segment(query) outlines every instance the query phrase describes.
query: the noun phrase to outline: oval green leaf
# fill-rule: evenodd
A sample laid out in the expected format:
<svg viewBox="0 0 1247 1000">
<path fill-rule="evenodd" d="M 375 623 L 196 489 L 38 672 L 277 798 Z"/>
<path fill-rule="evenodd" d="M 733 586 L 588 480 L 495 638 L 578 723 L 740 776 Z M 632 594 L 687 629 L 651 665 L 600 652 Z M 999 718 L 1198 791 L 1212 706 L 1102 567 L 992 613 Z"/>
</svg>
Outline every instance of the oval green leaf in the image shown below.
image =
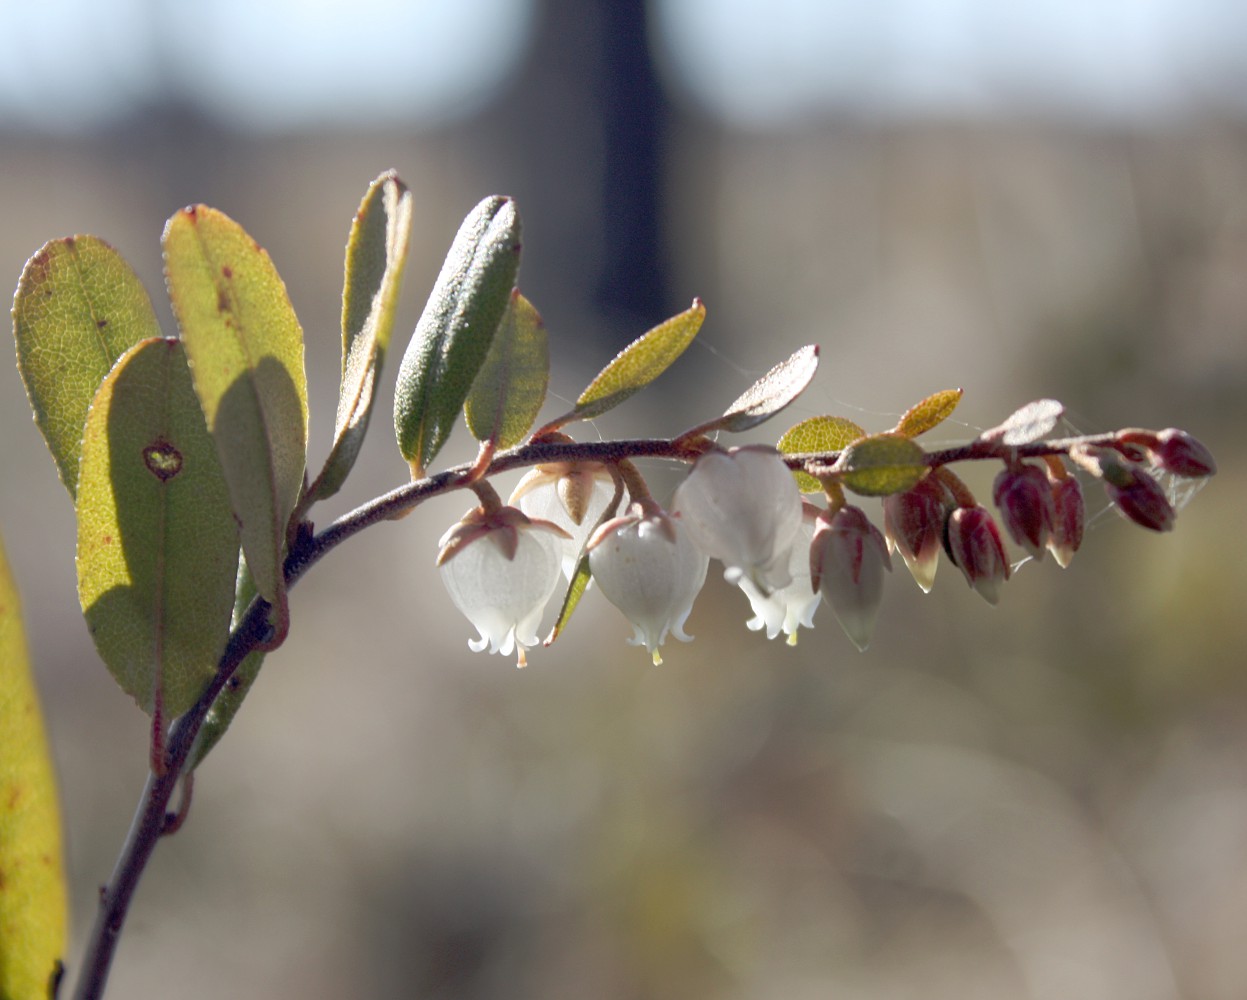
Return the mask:
<svg viewBox="0 0 1247 1000">
<path fill-rule="evenodd" d="M 555 623 L 549 635 L 543 642 L 543 646 L 548 647 L 553 643 L 567 626 L 575 610 L 586 591 L 591 579 L 589 557 L 586 552 L 580 559 L 566 592 Z"/>
<path fill-rule="evenodd" d="M 700 299 L 694 299 L 690 308 L 670 318 L 647 332 L 624 348 L 594 379 L 578 398 L 575 408 L 567 414 L 547 424 L 543 430 L 553 430 L 573 420 L 594 418 L 610 410 L 650 383 L 665 371 L 686 349 L 698 332 L 705 318 L 705 308 Z"/>
<path fill-rule="evenodd" d="M 866 435 L 866 431 L 855 423 L 845 418 L 833 416 L 816 416 L 805 420 L 789 429 L 780 439 L 777 445 L 778 452 L 785 455 L 838 452 Z M 820 493 L 824 489 L 817 479 L 800 470 L 793 470 L 802 493 Z"/>
<path fill-rule="evenodd" d="M 980 434 L 982 440 L 996 442 L 1009 447 L 1016 447 L 1041 440 L 1053 431 L 1064 414 L 1064 406 L 1055 399 L 1040 399 L 1027 404 L 1017 410 L 999 425 Z"/>
<path fill-rule="evenodd" d="M 513 199 L 493 195 L 479 203 L 461 225 L 402 360 L 397 380 L 394 417 L 399 450 L 411 467 L 413 478 L 419 478 L 448 438 L 492 343 L 509 301 L 519 267 L 521 221 Z"/>
<path fill-rule="evenodd" d="M 321 473 L 308 491 L 307 502 L 332 496 L 341 486 L 353 466 L 366 433 L 375 396 L 375 388 L 390 343 L 402 274 L 407 257 L 412 225 L 412 194 L 392 170 L 380 176 L 371 184 L 354 218 L 347 243 L 342 321 L 342 369 L 333 445 Z"/>
<path fill-rule="evenodd" d="M 921 480 L 928 472 L 923 449 L 911 439 L 895 433 L 885 433 L 859 439 L 845 448 L 833 469 L 844 486 L 856 493 L 868 496 L 886 496 L 905 491 Z"/>
<path fill-rule="evenodd" d="M 161 333 L 146 290 L 126 261 L 108 243 L 91 236 L 78 236 L 50 241 L 26 262 L 14 300 L 13 315 L 18 365 L 38 425 L 57 464 L 59 476 L 73 498 L 76 494 L 80 448 L 87 411 L 97 388 L 119 357 L 135 343 Z"/>
<path fill-rule="evenodd" d="M 221 466 L 192 385 L 182 342 L 170 338 L 144 341 L 122 357 L 96 393 L 85 427 L 79 480 L 77 558 L 79 599 L 98 652 L 122 688 L 149 714 L 158 706 L 168 718 L 188 710 L 212 675 L 227 640 L 238 559 L 238 535 Z"/>
<path fill-rule="evenodd" d="M 18 593 L 0 542 L 0 735 L 0 866 L 0 997 L 16 999 L 53 996 L 51 986 L 59 975 L 66 946 L 68 911 L 57 789 L 38 698 L 29 663 Z"/>
<path fill-rule="evenodd" d="M 508 448 L 524 440 L 545 400 L 549 374 L 549 353 L 547 332 L 539 314 L 527 299 L 515 289 L 489 351 L 463 407 L 468 426 L 477 441 L 491 441 L 501 448 Z"/>
<path fill-rule="evenodd" d="M 915 437 L 935 427 L 952 413 L 962 398 L 963 390 L 958 388 L 950 390 L 943 390 L 925 398 L 913 406 L 903 414 L 895 429 L 896 433 L 909 437 Z"/>
<path fill-rule="evenodd" d="M 782 410 L 798 397 L 813 379 L 818 367 L 819 349 L 817 345 L 807 345 L 773 368 L 757 381 L 730 406 L 722 417 L 702 429 L 701 433 L 709 433 L 714 430 L 740 432 L 762 423 Z"/>
<path fill-rule="evenodd" d="M 302 331 L 281 279 L 267 253 L 231 218 L 203 205 L 182 209 L 168 221 L 163 240 L 167 285 L 191 366 L 195 389 L 214 440 L 241 532 L 242 546 L 260 593 L 284 614 L 286 605 L 282 566 L 288 521 L 303 485 L 308 414 Z"/>
</svg>

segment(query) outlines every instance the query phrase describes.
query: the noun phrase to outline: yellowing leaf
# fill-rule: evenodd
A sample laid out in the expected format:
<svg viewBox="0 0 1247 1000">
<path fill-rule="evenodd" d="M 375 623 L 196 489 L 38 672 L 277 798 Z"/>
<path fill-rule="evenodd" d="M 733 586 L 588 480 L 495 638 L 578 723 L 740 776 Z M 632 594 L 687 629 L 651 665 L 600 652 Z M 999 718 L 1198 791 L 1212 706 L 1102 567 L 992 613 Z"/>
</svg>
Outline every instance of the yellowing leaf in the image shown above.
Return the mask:
<svg viewBox="0 0 1247 1000">
<path fill-rule="evenodd" d="M 188 710 L 211 677 L 227 640 L 238 555 L 238 534 L 222 472 L 191 382 L 180 340 L 154 339 L 142 342 L 123 356 L 98 390 L 85 427 L 79 480 L 77 559 L 79 598 L 97 650 L 120 686 L 150 713 L 158 700 L 167 719 Z"/>
<path fill-rule="evenodd" d="M 943 390 L 925 398 L 905 412 L 898 423 L 895 432 L 907 437 L 915 437 L 935 427 L 949 416 L 955 409 L 963 395 L 963 390 L 959 389 Z"/>
<path fill-rule="evenodd" d="M 347 242 L 342 322 L 342 370 L 333 445 L 322 472 L 309 490 L 309 499 L 325 499 L 337 492 L 353 466 L 368 426 L 378 380 L 391 337 L 401 279 L 407 256 L 412 222 L 412 196 L 404 183 L 391 171 L 378 177 L 369 188 L 354 218 Z"/>
<path fill-rule="evenodd" d="M 519 266 L 521 221 L 513 199 L 493 195 L 479 203 L 461 225 L 402 360 L 397 378 L 394 417 L 399 450 L 411 467 L 413 477 L 421 475 L 449 437 L 473 383 L 487 355 L 511 296 Z"/>
<path fill-rule="evenodd" d="M 303 335 L 281 279 L 269 257 L 238 224 L 220 212 L 202 205 L 179 210 L 167 223 L 163 240 L 167 284 L 191 367 L 195 389 L 214 440 L 241 532 L 242 546 L 259 592 L 283 614 L 286 604 L 282 566 L 288 521 L 303 484 L 308 417 Z"/>
<path fill-rule="evenodd" d="M 817 416 L 804 420 L 791 428 L 778 440 L 777 449 L 783 454 L 825 453 L 841 451 L 854 441 L 865 436 L 867 432 L 855 423 L 845 418 L 833 416 Z M 817 479 L 797 469 L 794 473 L 802 493 L 820 493 L 823 488 Z"/>
<path fill-rule="evenodd" d="M 510 302 L 493 340 L 490 351 L 478 373 L 464 407 L 465 417 L 471 432 L 478 441 L 493 441 L 499 448 L 508 448 L 520 442 L 529 431 L 545 399 L 549 374 L 549 354 L 547 333 L 540 316 L 528 300 L 514 289 Z"/>
<path fill-rule="evenodd" d="M 66 946 L 68 907 L 57 791 L 37 695 L 28 660 L 18 593 L 0 542 L 0 999 L 15 1000 L 47 997 L 61 967 Z"/>
<path fill-rule="evenodd" d="M 682 354 L 699 331 L 705 317 L 705 306 L 696 298 L 690 308 L 666 320 L 629 344 L 599 373 L 579 397 L 573 411 L 547 426 L 556 427 L 574 419 L 591 419 L 613 408 L 657 378 Z"/>
<path fill-rule="evenodd" d="M 72 496 L 76 495 L 80 446 L 87 410 L 98 386 L 121 354 L 140 340 L 161 335 L 148 295 L 131 268 L 114 248 L 93 236 L 79 236 L 50 241 L 25 264 L 14 299 L 13 314 L 18 364 L 39 427 L 58 466 L 60 478 Z"/>
<path fill-rule="evenodd" d="M 895 433 L 885 433 L 862 438 L 847 447 L 833 468 L 844 486 L 856 493 L 869 496 L 885 496 L 905 491 L 922 479 L 928 472 L 923 449 L 911 439 Z"/>
</svg>

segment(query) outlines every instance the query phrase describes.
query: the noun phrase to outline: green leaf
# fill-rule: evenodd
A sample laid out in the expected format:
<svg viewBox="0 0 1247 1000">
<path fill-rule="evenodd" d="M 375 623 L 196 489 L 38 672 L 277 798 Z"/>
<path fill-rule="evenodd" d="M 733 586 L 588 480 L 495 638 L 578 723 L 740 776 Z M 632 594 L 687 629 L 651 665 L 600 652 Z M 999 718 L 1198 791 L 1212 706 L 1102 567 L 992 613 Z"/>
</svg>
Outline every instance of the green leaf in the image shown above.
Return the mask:
<svg viewBox="0 0 1247 1000">
<path fill-rule="evenodd" d="M 98 652 L 122 688 L 150 713 L 159 705 L 167 718 L 189 709 L 213 673 L 226 642 L 234 593 L 239 534 L 231 511 L 225 479 L 193 389 L 182 343 L 171 338 L 142 341 L 123 356 L 97 392 L 85 426 L 79 481 L 77 559 L 79 599 Z"/>
<path fill-rule="evenodd" d="M 807 345 L 773 368 L 757 381 L 730 406 L 721 418 L 699 429 L 701 433 L 709 433 L 714 430 L 740 432 L 762 423 L 782 410 L 798 397 L 809 384 L 817 371 L 819 351 L 818 345 Z"/>
<path fill-rule="evenodd" d="M 896 433 L 909 437 L 915 437 L 935 427 L 952 413 L 962 398 L 963 390 L 959 389 L 943 390 L 926 397 L 903 414 L 895 429 Z"/>
<path fill-rule="evenodd" d="M 515 289 L 489 351 L 463 407 L 470 431 L 478 441 L 492 441 L 500 448 L 508 448 L 520 442 L 530 430 L 545 399 L 549 374 L 549 356 L 547 332 L 539 314 L 527 299 Z"/>
<path fill-rule="evenodd" d="M 412 194 L 392 170 L 378 177 L 369 188 L 354 218 L 347 242 L 342 322 L 342 369 L 333 445 L 320 475 L 309 490 L 308 500 L 328 498 L 338 491 L 353 466 L 366 433 L 375 396 L 375 388 L 391 338 L 401 278 L 407 256 L 412 224 Z"/>
<path fill-rule="evenodd" d="M 185 770 L 189 773 L 198 767 L 228 729 L 257 676 L 266 655 L 263 650 L 255 650 L 246 656 L 220 694 L 216 697 L 203 722 L 187 760 Z M 239 560 L 236 591 L 230 629 L 238 627 L 257 592 L 252 578 L 244 560 Z"/>
<path fill-rule="evenodd" d="M 302 331 L 272 260 L 239 225 L 220 212 L 202 205 L 179 210 L 167 223 L 163 240 L 167 284 L 190 362 L 195 389 L 214 440 L 241 532 L 242 546 L 259 592 L 285 615 L 286 602 L 282 564 L 288 521 L 303 484 L 308 414 Z"/>
<path fill-rule="evenodd" d="M 591 579 L 589 557 L 586 552 L 580 559 L 566 593 L 555 623 L 549 635 L 543 642 L 543 646 L 549 646 L 554 642 L 566 627 L 585 592 Z"/>
<path fill-rule="evenodd" d="M 859 439 L 845 448 L 833 469 L 845 487 L 859 494 L 869 496 L 886 496 L 905 491 L 921 480 L 928 472 L 923 449 L 911 439 L 895 433 L 885 433 Z"/>
<path fill-rule="evenodd" d="M 592 419 L 610 410 L 650 383 L 665 371 L 685 350 L 698 332 L 705 318 L 705 308 L 700 299 L 694 299 L 690 308 L 666 320 L 629 344 L 599 373 L 581 395 L 572 411 L 547 425 L 551 430 L 575 419 Z"/>
<path fill-rule="evenodd" d="M 813 453 L 823 453 L 840 451 L 866 435 L 866 431 L 855 423 L 845 418 L 833 416 L 816 416 L 805 420 L 790 428 L 780 439 L 777 445 L 779 452 L 786 455 Z M 824 489 L 817 479 L 800 470 L 793 470 L 802 493 L 820 493 Z"/>
<path fill-rule="evenodd" d="M 14 299 L 13 318 L 19 368 L 39 427 L 58 466 L 59 475 L 72 497 L 76 495 L 80 447 L 87 410 L 98 386 L 121 354 L 138 341 L 161 334 L 149 297 L 131 268 L 114 248 L 93 236 L 79 236 L 50 241 L 26 262 Z"/>
<path fill-rule="evenodd" d="M 479 203 L 461 225 L 401 363 L 396 387 L 395 426 L 399 449 L 418 479 L 447 440 L 487 354 L 511 296 L 519 266 L 521 222 L 514 201 L 502 196 L 492 196 Z"/>
<path fill-rule="evenodd" d="M 1055 428 L 1064 414 L 1064 406 L 1054 399 L 1040 399 L 1027 404 L 1015 411 L 1001 424 L 982 433 L 979 438 L 986 441 L 993 441 L 1009 447 L 1015 447 L 1041 440 Z"/>
<path fill-rule="evenodd" d="M 0 866 L 0 998 L 11 1000 L 52 996 L 51 985 L 59 975 L 66 946 L 68 906 L 57 790 L 38 698 L 29 663 L 18 592 L 0 542 Z"/>
</svg>

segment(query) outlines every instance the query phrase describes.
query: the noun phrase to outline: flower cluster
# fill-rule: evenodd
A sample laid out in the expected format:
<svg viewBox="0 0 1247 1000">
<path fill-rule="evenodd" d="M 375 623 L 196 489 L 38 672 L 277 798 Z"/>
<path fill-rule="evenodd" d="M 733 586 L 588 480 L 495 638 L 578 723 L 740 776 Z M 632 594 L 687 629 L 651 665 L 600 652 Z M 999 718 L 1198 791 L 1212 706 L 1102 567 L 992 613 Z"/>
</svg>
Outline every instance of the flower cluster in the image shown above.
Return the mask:
<svg viewBox="0 0 1247 1000">
<path fill-rule="evenodd" d="M 487 500 L 445 536 L 439 562 L 450 595 L 481 633 L 471 648 L 519 654 L 537 642 L 536 627 L 562 575 L 575 588 L 593 581 L 634 626 L 631 643 L 644 646 L 656 664 L 667 636 L 689 641 L 684 627 L 713 559 L 723 563 L 725 580 L 745 593 L 753 612 L 747 627 L 795 643 L 800 627 L 812 627 L 815 611 L 824 598 L 852 644 L 864 651 L 871 640 L 893 551 L 898 552 L 920 588 L 929 593 L 943 552 L 976 592 L 994 606 L 1012 569 L 996 518 L 943 462 L 919 470 L 911 486 L 884 495 L 882 533 L 861 508 L 846 503 L 840 482 L 830 472 L 818 480 L 828 502 L 824 508 L 803 500 L 793 470 L 777 450 L 756 445 L 730 449 L 707 446 L 676 490 L 669 512 L 654 501 L 632 463 L 568 462 L 539 466 L 523 478 L 507 507 Z M 991 495 L 1006 536 L 1034 561 L 1049 553 L 1065 568 L 1081 545 L 1087 511 L 1082 488 L 1066 461 L 1102 480 L 1109 500 L 1128 519 L 1159 532 L 1172 528 L 1175 514 L 1157 475 L 1208 476 L 1215 470 L 1210 453 L 1185 432 L 1130 430 L 1105 444 L 1082 443 L 1032 461 L 1019 457 L 1017 449 L 1002 446 L 989 453 L 1003 463 Z"/>
</svg>

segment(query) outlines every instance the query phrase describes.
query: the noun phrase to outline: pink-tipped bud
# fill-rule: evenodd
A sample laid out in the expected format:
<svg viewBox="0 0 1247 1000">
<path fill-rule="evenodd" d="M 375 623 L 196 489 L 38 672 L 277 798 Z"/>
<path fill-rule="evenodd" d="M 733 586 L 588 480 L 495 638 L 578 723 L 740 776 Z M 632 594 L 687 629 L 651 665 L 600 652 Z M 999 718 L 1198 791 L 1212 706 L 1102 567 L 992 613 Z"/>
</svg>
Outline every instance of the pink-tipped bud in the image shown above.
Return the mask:
<svg viewBox="0 0 1247 1000">
<path fill-rule="evenodd" d="M 915 581 L 924 592 L 930 592 L 935 577 L 947 519 L 955 504 L 946 486 L 934 475 L 929 475 L 909 490 L 883 498 L 883 506 L 885 531 L 889 547 L 899 552 Z"/>
<path fill-rule="evenodd" d="M 1105 487 L 1110 500 L 1124 516 L 1141 526 L 1159 532 L 1164 532 L 1172 529 L 1176 516 L 1176 512 L 1156 479 L 1140 466 L 1133 463 L 1123 463 L 1122 469 L 1115 469 L 1112 477 L 1105 475 Z"/>
<path fill-rule="evenodd" d="M 1085 504 L 1080 484 L 1072 475 L 1051 482 L 1051 496 L 1053 508 L 1052 533 L 1047 544 L 1055 559 L 1062 568 L 1067 568 L 1081 544 L 1085 522 Z"/>
<path fill-rule="evenodd" d="M 1151 453 L 1151 457 L 1161 469 L 1174 475 L 1191 478 L 1211 477 L 1216 471 L 1216 463 L 1210 451 L 1198 440 L 1184 431 L 1174 428 L 1168 428 L 1156 434 L 1156 443 Z"/>
<path fill-rule="evenodd" d="M 1036 560 L 1040 560 L 1052 535 L 1054 519 L 1052 492 L 1047 476 L 1041 468 L 1034 465 L 1023 464 L 1006 468 L 995 477 L 993 499 L 1001 514 L 1004 525 L 1010 537 Z"/>
<path fill-rule="evenodd" d="M 884 572 L 892 569 L 884 537 L 859 508 L 847 505 L 829 516 L 825 513 L 819 516 L 810 550 L 811 585 L 827 600 L 846 634 L 859 650 L 864 651 L 870 642 L 882 597 Z"/>
<path fill-rule="evenodd" d="M 969 585 L 992 605 L 998 604 L 1000 584 L 1008 579 L 1010 572 L 999 531 L 990 513 L 981 506 L 955 508 L 948 519 L 948 550 L 953 561 L 962 571 Z"/>
</svg>

